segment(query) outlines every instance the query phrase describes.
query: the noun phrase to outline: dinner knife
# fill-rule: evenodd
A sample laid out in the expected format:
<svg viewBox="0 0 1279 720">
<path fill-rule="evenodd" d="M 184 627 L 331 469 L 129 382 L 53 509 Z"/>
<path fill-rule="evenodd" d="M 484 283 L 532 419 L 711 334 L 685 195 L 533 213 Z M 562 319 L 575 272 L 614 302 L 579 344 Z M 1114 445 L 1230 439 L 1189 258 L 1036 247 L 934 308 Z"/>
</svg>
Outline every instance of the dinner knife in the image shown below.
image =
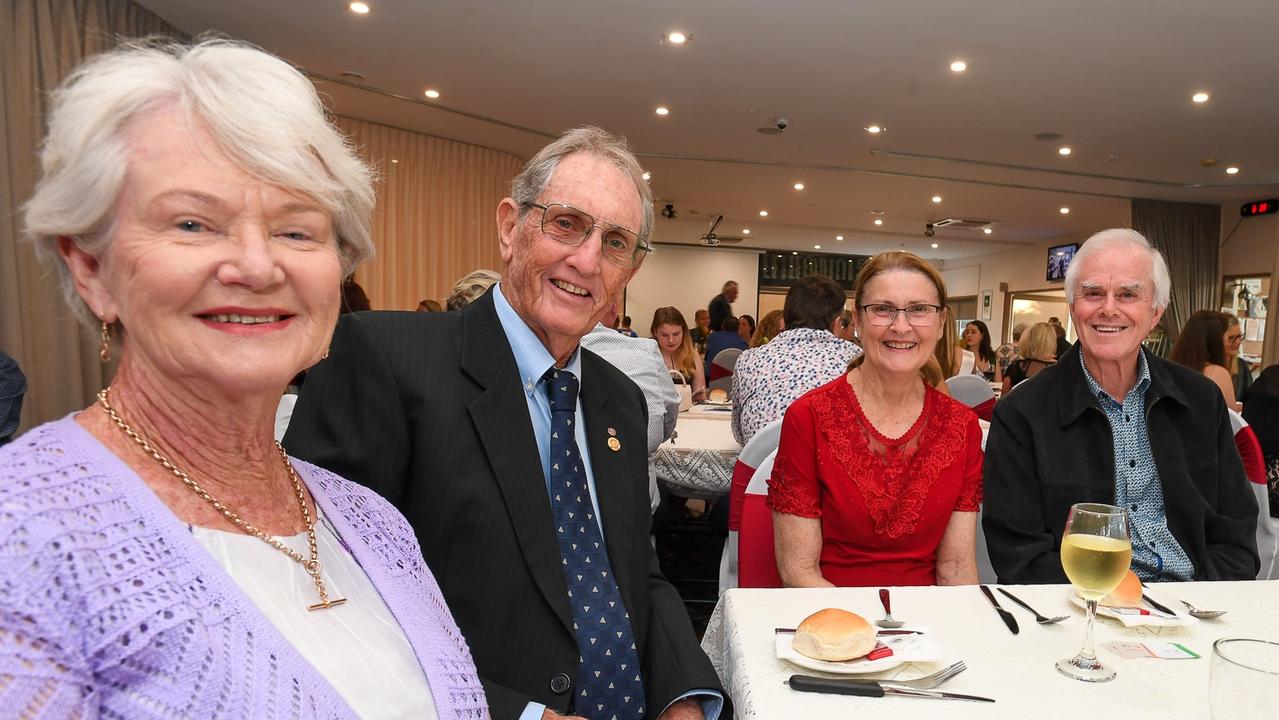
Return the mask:
<svg viewBox="0 0 1279 720">
<path fill-rule="evenodd" d="M 1014 616 L 1007 610 L 1002 607 L 989 587 L 985 585 L 979 585 L 980 588 L 997 612 L 1011 632 L 1015 635 L 1019 633 L 1019 626 Z"/>
<path fill-rule="evenodd" d="M 1176 613 L 1164 605 L 1154 600 L 1147 594 L 1143 592 L 1142 597 L 1143 600 L 1154 608 L 1159 611 L 1175 617 Z"/>
<path fill-rule="evenodd" d="M 885 686 L 874 680 L 836 679 L 802 675 L 792 675 L 787 682 L 792 689 L 797 691 L 871 697 L 883 697 L 887 695 L 980 702 L 996 702 L 991 698 L 939 691 L 889 686 Z"/>
</svg>

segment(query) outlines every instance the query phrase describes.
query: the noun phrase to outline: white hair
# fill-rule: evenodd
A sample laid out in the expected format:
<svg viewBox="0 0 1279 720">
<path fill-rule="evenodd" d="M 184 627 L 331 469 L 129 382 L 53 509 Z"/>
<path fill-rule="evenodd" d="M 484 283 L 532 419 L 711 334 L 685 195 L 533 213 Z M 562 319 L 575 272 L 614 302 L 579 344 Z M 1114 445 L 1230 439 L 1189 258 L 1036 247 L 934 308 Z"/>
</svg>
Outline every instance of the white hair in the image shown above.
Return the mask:
<svg viewBox="0 0 1279 720">
<path fill-rule="evenodd" d="M 56 256 L 57 238 L 68 237 L 83 251 L 100 258 L 110 246 L 116 202 L 126 178 L 129 154 L 128 137 L 136 121 L 153 110 L 172 104 L 181 109 L 191 123 L 207 130 L 223 153 L 249 174 L 266 182 L 313 198 L 331 213 L 344 277 L 374 252 L 370 228 L 374 203 L 373 173 L 327 118 L 319 96 L 309 80 L 283 60 L 242 42 L 208 37 L 188 45 L 160 39 L 149 39 L 123 45 L 91 58 L 74 70 L 52 94 L 46 135 L 40 153 L 41 175 L 32 197 L 24 207 L 24 235 L 42 256 Z M 97 323 L 90 310 L 77 293 L 64 262 L 54 262 L 65 297 L 82 322 Z"/>
<path fill-rule="evenodd" d="M 566 131 L 561 137 L 543 148 L 530 160 L 513 180 L 511 198 L 519 204 L 521 219 L 527 213 L 530 203 L 536 202 L 548 183 L 559 162 L 564 158 L 577 152 L 584 152 L 605 158 L 627 175 L 634 183 L 642 204 L 642 224 L 638 235 L 645 241 L 649 240 L 654 223 L 653 198 L 651 189 L 643 177 L 643 169 L 629 147 L 625 138 L 613 135 L 600 128 L 592 126 L 583 126 Z"/>
<path fill-rule="evenodd" d="M 1151 278 L 1153 286 L 1153 303 L 1156 310 L 1167 307 L 1170 295 L 1170 276 L 1165 258 L 1143 235 L 1134 230 L 1126 228 L 1110 228 L 1098 232 L 1088 238 L 1074 255 L 1068 267 L 1064 281 L 1067 304 L 1073 304 L 1080 274 L 1085 261 L 1093 254 L 1110 248 L 1131 248 L 1147 253 L 1151 260 Z"/>
</svg>

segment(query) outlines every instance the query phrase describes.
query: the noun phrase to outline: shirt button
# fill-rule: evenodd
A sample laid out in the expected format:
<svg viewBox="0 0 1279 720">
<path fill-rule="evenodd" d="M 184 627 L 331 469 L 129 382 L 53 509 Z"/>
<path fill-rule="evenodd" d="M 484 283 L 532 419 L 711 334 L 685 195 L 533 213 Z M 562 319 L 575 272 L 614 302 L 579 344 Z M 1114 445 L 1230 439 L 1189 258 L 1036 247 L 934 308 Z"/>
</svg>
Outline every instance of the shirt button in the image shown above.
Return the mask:
<svg viewBox="0 0 1279 720">
<path fill-rule="evenodd" d="M 1125 422 L 1130 422 L 1131 420 L 1131 416 L 1129 415 L 1125 415 Z"/>
<path fill-rule="evenodd" d="M 1129 464 L 1130 468 L 1135 467 L 1135 459 L 1130 459 Z"/>
<path fill-rule="evenodd" d="M 1138 505 L 1134 503 L 1131 507 L 1131 510 L 1135 512 L 1138 510 Z"/>
</svg>

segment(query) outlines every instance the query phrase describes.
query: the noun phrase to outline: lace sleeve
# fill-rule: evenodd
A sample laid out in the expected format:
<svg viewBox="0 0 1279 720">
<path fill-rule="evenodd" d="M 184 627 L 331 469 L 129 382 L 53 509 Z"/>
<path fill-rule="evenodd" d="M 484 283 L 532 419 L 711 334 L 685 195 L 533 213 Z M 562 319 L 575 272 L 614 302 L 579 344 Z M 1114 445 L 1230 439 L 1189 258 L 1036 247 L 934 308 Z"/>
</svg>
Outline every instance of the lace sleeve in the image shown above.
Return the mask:
<svg viewBox="0 0 1279 720">
<path fill-rule="evenodd" d="M 820 493 L 817 475 L 817 449 L 815 441 L 816 435 L 812 410 L 807 399 L 802 398 L 791 405 L 784 416 L 779 447 L 774 463 L 772 474 L 768 481 L 769 489 L 767 505 L 775 511 L 810 518 L 822 517 L 818 501 Z"/>
<path fill-rule="evenodd" d="M 978 512 L 983 498 L 983 468 L 984 454 L 981 448 L 981 428 L 974 415 L 965 430 L 965 452 L 960 492 L 955 505 L 955 511 Z"/>
</svg>

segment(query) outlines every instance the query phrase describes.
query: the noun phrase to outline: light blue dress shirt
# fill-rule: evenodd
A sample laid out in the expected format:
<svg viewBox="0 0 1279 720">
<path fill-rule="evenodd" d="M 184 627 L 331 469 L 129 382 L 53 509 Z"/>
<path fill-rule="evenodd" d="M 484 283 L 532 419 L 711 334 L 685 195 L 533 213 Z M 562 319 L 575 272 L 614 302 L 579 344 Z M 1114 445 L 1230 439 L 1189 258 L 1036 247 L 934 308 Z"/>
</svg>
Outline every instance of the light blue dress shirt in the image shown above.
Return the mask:
<svg viewBox="0 0 1279 720">
<path fill-rule="evenodd" d="M 1163 580 L 1189 581 L 1193 579 L 1194 569 L 1193 564 L 1168 527 L 1162 488 L 1149 439 L 1145 407 L 1145 397 L 1151 383 L 1149 368 L 1144 353 L 1139 352 L 1138 382 L 1119 403 L 1103 390 L 1089 372 L 1080 353 L 1080 360 L 1087 383 L 1107 418 L 1112 431 L 1115 474 L 1115 505 L 1129 511 L 1132 546 L 1132 569 L 1141 579 L 1150 581 Z"/>
<path fill-rule="evenodd" d="M 498 282 L 493 291 L 495 309 L 514 356 L 528 405 L 529 413 L 540 456 L 547 492 L 550 498 L 550 462 L 549 458 L 551 411 L 550 404 L 542 377 L 555 364 L 555 360 L 540 340 L 509 304 Z M 575 416 L 575 438 L 583 461 L 592 504 L 603 536 L 602 517 L 599 509 L 595 482 L 587 442 L 581 399 L 581 365 L 579 348 L 572 355 L 563 369 L 573 373 L 579 379 L 579 393 Z M 699 689 L 691 691 L 675 699 L 672 704 L 689 697 L 699 697 L 706 720 L 717 720 L 722 710 L 724 700 L 717 691 Z M 519 720 L 536 720 L 542 716 L 546 705 L 529 701 Z"/>
</svg>

